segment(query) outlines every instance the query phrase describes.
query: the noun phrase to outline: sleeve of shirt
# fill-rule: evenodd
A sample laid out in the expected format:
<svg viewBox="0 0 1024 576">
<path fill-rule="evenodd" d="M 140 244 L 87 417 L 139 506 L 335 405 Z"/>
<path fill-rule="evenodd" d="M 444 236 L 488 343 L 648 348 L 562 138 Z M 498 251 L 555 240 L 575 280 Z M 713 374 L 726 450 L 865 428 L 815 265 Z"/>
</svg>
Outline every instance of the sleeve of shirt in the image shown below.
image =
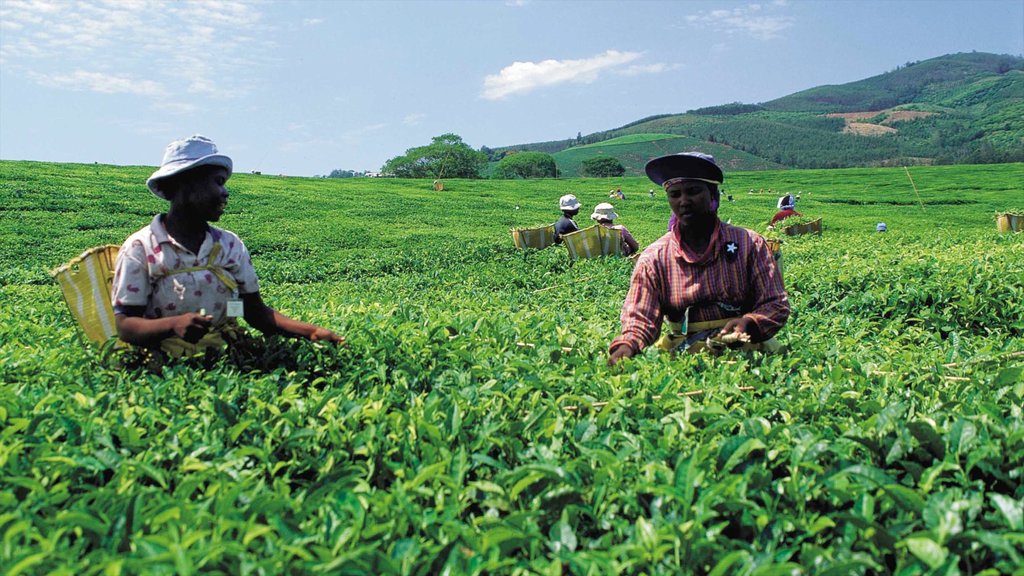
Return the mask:
<svg viewBox="0 0 1024 576">
<path fill-rule="evenodd" d="M 629 345 L 635 354 L 655 341 L 660 334 L 661 322 L 660 287 L 651 260 L 641 260 L 637 265 L 632 276 L 630 287 L 622 307 L 621 317 L 622 333 L 609 344 L 609 352 L 622 345 Z"/>
<path fill-rule="evenodd" d="M 754 291 L 754 309 L 746 315 L 754 320 L 765 339 L 772 337 L 780 330 L 787 320 L 790 313 L 790 307 L 781 276 L 775 263 L 774 258 L 763 238 L 758 237 L 753 240 L 752 272 L 751 279 Z"/>
<path fill-rule="evenodd" d="M 133 306 L 147 306 L 151 293 L 151 285 L 145 249 L 141 240 L 137 238 L 126 241 L 119 251 L 115 264 L 112 288 L 112 302 L 115 313 L 122 313 L 124 307 Z"/>
<path fill-rule="evenodd" d="M 632 253 L 637 251 L 639 247 L 637 242 L 628 230 L 624 226 L 622 229 L 622 237 L 624 241 L 630 248 Z"/>
<path fill-rule="evenodd" d="M 250 252 L 238 236 L 232 236 L 225 240 L 228 244 L 228 251 L 229 259 L 226 268 L 238 284 L 239 294 L 251 294 L 259 292 L 259 284 L 257 274 L 252 264 Z"/>
</svg>

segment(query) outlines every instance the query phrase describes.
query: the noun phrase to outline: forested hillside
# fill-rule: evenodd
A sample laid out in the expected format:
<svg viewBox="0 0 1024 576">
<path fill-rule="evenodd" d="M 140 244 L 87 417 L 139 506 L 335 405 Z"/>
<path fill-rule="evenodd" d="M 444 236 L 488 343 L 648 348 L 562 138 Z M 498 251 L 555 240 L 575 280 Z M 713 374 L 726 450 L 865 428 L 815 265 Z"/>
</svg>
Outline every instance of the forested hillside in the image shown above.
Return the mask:
<svg viewBox="0 0 1024 576">
<path fill-rule="evenodd" d="M 564 140 L 487 149 L 492 162 L 516 150 L 535 150 L 554 154 L 562 174 L 575 175 L 582 160 L 600 154 L 616 156 L 630 174 L 639 174 L 646 159 L 656 155 L 700 148 L 728 157 L 737 169 L 824 168 L 1024 161 L 1024 57 L 965 52 L 903 65 L 892 71 L 848 84 L 818 87 L 760 104 L 732 103 L 675 114 L 651 116 L 618 128 Z M 629 141 L 613 140 L 627 135 L 659 134 L 677 137 Z"/>
</svg>

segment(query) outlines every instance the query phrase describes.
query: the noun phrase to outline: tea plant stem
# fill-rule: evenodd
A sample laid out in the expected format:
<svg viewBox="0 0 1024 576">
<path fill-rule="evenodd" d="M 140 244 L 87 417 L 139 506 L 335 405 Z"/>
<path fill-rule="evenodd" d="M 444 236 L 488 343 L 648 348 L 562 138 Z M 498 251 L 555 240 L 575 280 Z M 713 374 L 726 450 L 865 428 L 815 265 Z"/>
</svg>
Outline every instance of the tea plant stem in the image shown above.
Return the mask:
<svg viewBox="0 0 1024 576">
<path fill-rule="evenodd" d="M 599 409 L 608 405 L 611 401 L 600 401 L 584 406 L 571 405 L 563 407 L 564 411 L 573 412 L 583 409 L 581 408 Z M 702 395 L 706 392 L 704 389 L 677 393 L 674 395 L 679 398 L 686 397 L 692 397 Z M 753 386 L 740 386 L 735 389 L 738 391 L 745 392 L 754 390 Z M 661 400 L 664 396 L 659 394 L 651 397 L 652 402 Z"/>
<path fill-rule="evenodd" d="M 1020 351 L 1011 352 L 997 355 L 991 358 L 981 359 L 974 359 L 959 363 L 955 363 L 943 364 L 943 367 L 948 368 L 953 368 L 965 365 L 979 363 L 998 361 L 1004 359 L 1010 359 L 1024 356 L 1024 350 Z"/>
</svg>

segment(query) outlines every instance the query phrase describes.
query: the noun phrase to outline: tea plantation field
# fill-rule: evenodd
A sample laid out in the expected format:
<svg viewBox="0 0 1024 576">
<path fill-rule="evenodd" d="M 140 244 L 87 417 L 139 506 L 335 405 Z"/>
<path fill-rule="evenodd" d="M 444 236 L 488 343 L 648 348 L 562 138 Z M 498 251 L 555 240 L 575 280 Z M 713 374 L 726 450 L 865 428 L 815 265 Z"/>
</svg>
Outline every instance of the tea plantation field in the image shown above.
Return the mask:
<svg viewBox="0 0 1024 576">
<path fill-rule="evenodd" d="M 524 253 L 514 250 L 508 229 L 554 222 L 558 196 L 574 192 L 584 204 L 581 220 L 619 184 L 628 200 L 615 202 L 623 222 L 643 246 L 664 234 L 668 205 L 647 180 L 446 181 L 443 193 L 424 181 L 362 179 L 332 180 L 236 174 L 223 226 L 242 235 L 253 255 L 267 302 L 287 314 L 329 327 L 347 336 L 347 348 L 256 337 L 218 362 L 185 362 L 159 369 L 103 364 L 96 349 L 83 346 L 49 269 L 97 244 L 118 243 L 165 207 L 143 185 L 152 168 L 0 161 L 0 574 L 708 574 L 716 575 L 1023 574 L 1024 558 L 1024 234 L 997 234 L 994 213 L 1024 206 L 1024 165 L 928 167 L 903 168 L 727 173 L 721 218 L 762 231 L 781 193 L 801 193 L 798 211 L 824 220 L 823 235 L 785 238 L 784 275 L 794 312 L 779 338 L 789 352 L 771 357 L 741 352 L 671 358 L 651 350 L 612 369 L 605 362 L 633 265 L 626 258 L 569 262 L 562 246 Z"/>
</svg>

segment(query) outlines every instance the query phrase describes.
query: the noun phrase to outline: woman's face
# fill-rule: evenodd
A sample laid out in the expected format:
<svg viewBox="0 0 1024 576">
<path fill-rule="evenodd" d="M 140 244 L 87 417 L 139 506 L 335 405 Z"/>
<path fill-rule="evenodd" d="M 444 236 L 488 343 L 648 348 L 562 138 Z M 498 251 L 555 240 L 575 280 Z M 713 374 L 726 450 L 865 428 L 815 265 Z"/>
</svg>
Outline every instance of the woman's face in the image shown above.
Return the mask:
<svg viewBox="0 0 1024 576">
<path fill-rule="evenodd" d="M 713 199 L 713 194 L 708 184 L 702 181 L 690 180 L 686 180 L 670 185 L 666 190 L 668 201 L 673 212 L 684 226 L 713 216 L 716 210 Z"/>
<path fill-rule="evenodd" d="M 225 211 L 229 194 L 226 183 L 230 175 L 225 168 L 217 166 L 206 166 L 194 170 L 195 174 L 190 176 L 183 184 L 179 194 L 174 197 L 182 203 L 181 207 L 194 216 L 210 222 L 217 222 Z"/>
</svg>

